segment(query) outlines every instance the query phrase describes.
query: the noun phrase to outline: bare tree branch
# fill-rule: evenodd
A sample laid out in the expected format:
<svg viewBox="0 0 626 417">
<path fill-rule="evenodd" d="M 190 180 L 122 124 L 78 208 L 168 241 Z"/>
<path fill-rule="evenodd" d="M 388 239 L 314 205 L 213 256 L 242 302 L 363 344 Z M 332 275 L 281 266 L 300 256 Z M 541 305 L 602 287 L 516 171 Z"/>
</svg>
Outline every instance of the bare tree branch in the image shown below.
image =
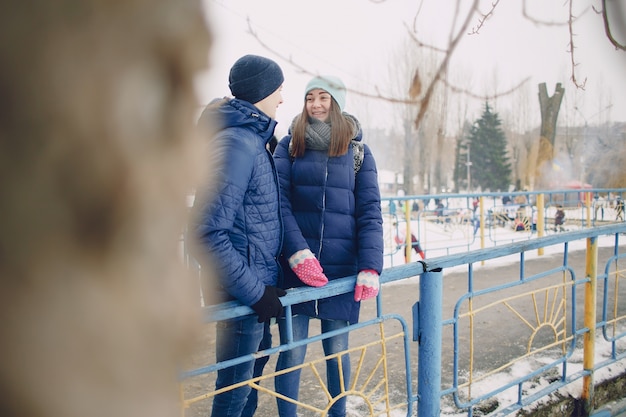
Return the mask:
<svg viewBox="0 0 626 417">
<path fill-rule="evenodd" d="M 513 93 L 520 88 L 529 81 L 531 77 L 527 77 L 516 85 L 507 90 L 495 93 L 496 94 L 479 95 L 468 90 L 455 86 L 451 84 L 445 79 L 441 79 L 442 83 L 453 92 L 459 94 L 463 94 L 475 99 L 478 99 L 484 101 L 488 101 L 493 99 L 502 97 Z"/>
<path fill-rule="evenodd" d="M 312 77 L 322 75 L 311 71 L 294 61 L 291 56 L 287 56 L 280 53 L 268 45 L 259 37 L 257 33 L 252 27 L 250 20 L 248 18 L 248 31 L 257 41 L 261 46 L 276 56 L 287 62 L 295 68 L 300 73 L 312 76 Z M 373 86 L 377 94 L 372 94 L 357 90 L 346 88 L 346 90 L 362 97 L 377 99 L 397 104 L 403 104 L 414 105 L 419 103 L 419 100 L 405 99 L 401 99 L 381 94 L 378 86 Z"/>
<path fill-rule="evenodd" d="M 619 43 L 613 36 L 610 27 L 608 19 L 608 14 L 606 4 L 606 0 L 602 0 L 602 14 L 605 31 L 606 35 L 610 42 L 614 45 L 616 49 L 620 49 L 626 52 L 626 46 Z"/>
<path fill-rule="evenodd" d="M 443 53 L 443 54 L 447 53 L 447 49 L 440 48 L 430 44 L 427 44 L 418 39 L 414 31 L 407 27 L 407 31 L 413 42 L 415 43 L 418 48 L 425 48 L 436 52 Z M 405 27 L 407 26 L 405 23 Z"/>
<path fill-rule="evenodd" d="M 480 18 L 477 26 L 472 28 L 472 31 L 467 34 L 471 35 L 478 34 L 480 30 L 483 26 L 487 19 L 492 15 L 500 0 L 496 0 L 496 1 L 492 3 L 491 8 L 486 14 L 482 14 L 482 18 Z"/>
<path fill-rule="evenodd" d="M 569 8 L 568 27 L 570 39 L 569 45 L 570 49 L 571 67 L 571 79 L 574 85 L 581 90 L 585 90 L 585 87 L 587 79 L 586 79 L 581 83 L 577 80 L 575 70 L 576 66 L 578 65 L 575 61 L 575 57 L 574 53 L 575 47 L 574 40 L 573 23 L 575 19 L 572 12 L 573 4 L 573 0 L 568 0 L 569 4 Z"/>
<path fill-rule="evenodd" d="M 408 34 L 418 48 L 425 48 L 445 55 L 430 82 L 424 86 L 417 68 L 408 92 L 408 99 L 390 96 L 381 93 L 378 86 L 374 86 L 375 93 L 369 93 L 357 90 L 347 89 L 352 93 L 367 98 L 377 99 L 396 104 L 418 105 L 418 112 L 414 122 L 414 127 L 419 128 L 427 110 L 433 93 L 438 82 L 441 81 L 447 88 L 456 93 L 461 93 L 476 99 L 487 100 L 507 95 L 518 89 L 530 79 L 525 79 L 509 90 L 489 95 L 481 95 L 452 85 L 447 81 L 445 76 L 449 62 L 462 37 L 466 34 L 472 35 L 478 34 L 492 15 L 501 0 L 493 0 L 487 13 L 483 13 L 478 10 L 479 0 L 474 0 L 459 31 L 455 35 L 452 31 L 447 49 L 423 42 L 416 36 L 417 18 L 418 12 L 414 20 L 412 29 L 405 24 Z M 574 24 L 579 17 L 588 11 L 590 7 L 586 7 L 578 17 L 574 16 L 573 9 L 573 0 L 566 0 L 569 7 L 567 22 L 542 21 L 532 16 L 528 12 L 526 0 L 522 4 L 522 11 L 524 18 L 536 24 L 547 26 L 554 26 L 567 25 L 569 33 L 569 50 L 571 70 L 571 80 L 578 89 L 585 90 L 586 77 L 581 83 L 576 76 L 576 68 L 578 64 L 575 59 Z M 295 61 L 291 57 L 281 54 L 266 44 L 258 35 L 248 18 L 248 31 L 258 41 L 261 46 L 290 64 L 301 73 L 313 76 L 320 75 L 312 72 Z M 606 34 L 612 44 L 618 49 L 626 50 L 626 46 L 615 40 L 611 32 L 608 20 L 608 13 L 606 7 L 606 0 L 602 0 L 603 7 L 602 11 L 597 13 L 602 14 Z M 481 15 L 477 25 L 468 32 L 468 28 L 475 12 Z M 383 3 L 388 0 L 368 0 L 373 3 Z M 459 11 L 458 2 L 454 19 L 456 23 Z M 422 0 L 419 7 L 420 11 L 424 0 Z M 418 95 L 423 92 L 423 96 L 418 99 Z"/>
<path fill-rule="evenodd" d="M 532 22 L 539 25 L 548 26 L 565 26 L 569 24 L 569 21 L 560 22 L 548 21 L 540 20 L 536 18 L 529 15 L 527 11 L 526 4 L 527 6 L 526 0 L 524 0 L 522 6 L 522 11 L 523 17 Z"/>
<path fill-rule="evenodd" d="M 421 12 L 421 10 L 425 0 L 421 0 L 419 3 L 419 5 L 416 12 L 414 16 L 413 23 L 413 30 L 409 32 L 417 32 L 417 19 Z"/>
<path fill-rule="evenodd" d="M 424 117 L 437 82 L 441 80 L 443 75 L 447 69 L 449 61 L 462 36 L 464 36 L 472 18 L 473 14 L 477 9 L 479 1 L 475 0 L 472 5 L 461 28 L 451 42 L 449 46 L 442 62 L 437 70 L 433 79 L 428 86 L 424 95 L 419 104 L 419 110 L 414 123 L 415 128 L 419 128 L 420 124 Z"/>
<path fill-rule="evenodd" d="M 569 7 L 568 18 L 566 22 L 559 22 L 540 20 L 529 15 L 527 8 L 527 2 L 524 0 L 522 6 L 522 15 L 528 20 L 536 24 L 546 26 L 562 26 L 567 25 L 569 33 L 570 40 L 568 44 L 571 64 L 571 79 L 575 87 L 583 90 L 585 89 L 586 79 L 581 83 L 576 79 L 575 70 L 578 65 L 576 62 L 574 52 L 576 48 L 574 41 L 574 35 L 573 25 L 577 17 L 574 17 L 572 9 L 573 7 L 573 0 L 567 0 L 568 5 Z M 579 15 L 583 15 L 590 9 L 587 6 Z"/>
</svg>

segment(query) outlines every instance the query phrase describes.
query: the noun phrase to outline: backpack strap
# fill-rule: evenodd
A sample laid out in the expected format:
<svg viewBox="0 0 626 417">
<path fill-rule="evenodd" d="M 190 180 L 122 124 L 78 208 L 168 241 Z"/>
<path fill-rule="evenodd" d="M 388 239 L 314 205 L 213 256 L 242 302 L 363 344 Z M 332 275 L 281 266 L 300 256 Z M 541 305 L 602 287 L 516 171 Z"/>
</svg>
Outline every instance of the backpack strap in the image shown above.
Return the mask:
<svg viewBox="0 0 626 417">
<path fill-rule="evenodd" d="M 364 146 L 362 142 L 352 140 L 352 144 L 354 159 L 354 170 L 355 174 L 358 173 L 362 165 L 364 157 Z"/>
</svg>

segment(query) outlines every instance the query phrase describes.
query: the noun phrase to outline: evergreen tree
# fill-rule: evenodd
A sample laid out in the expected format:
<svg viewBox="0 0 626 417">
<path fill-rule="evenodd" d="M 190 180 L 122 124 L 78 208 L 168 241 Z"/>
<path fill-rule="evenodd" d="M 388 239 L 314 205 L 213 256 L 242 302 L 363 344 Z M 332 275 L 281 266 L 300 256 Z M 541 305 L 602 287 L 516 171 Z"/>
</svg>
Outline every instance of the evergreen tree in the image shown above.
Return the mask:
<svg viewBox="0 0 626 417">
<path fill-rule="evenodd" d="M 485 103 L 485 107 L 481 118 L 475 121 L 470 130 L 467 140 L 471 150 L 471 177 L 472 187 L 479 187 L 485 191 L 508 191 L 512 170 L 507 153 L 506 138 L 497 113 L 493 113 L 488 103 Z"/>
</svg>

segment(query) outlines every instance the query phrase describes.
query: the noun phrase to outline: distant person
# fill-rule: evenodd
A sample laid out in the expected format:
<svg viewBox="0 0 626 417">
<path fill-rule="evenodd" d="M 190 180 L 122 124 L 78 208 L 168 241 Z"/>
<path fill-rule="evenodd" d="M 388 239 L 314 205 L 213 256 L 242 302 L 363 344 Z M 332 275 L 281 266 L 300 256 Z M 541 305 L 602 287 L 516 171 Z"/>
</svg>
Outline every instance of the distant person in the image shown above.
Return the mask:
<svg viewBox="0 0 626 417">
<path fill-rule="evenodd" d="M 406 249 L 406 231 L 406 227 L 397 227 L 397 222 L 393 224 L 398 229 L 396 234 L 395 241 L 399 249 L 402 248 L 404 253 L 405 263 L 408 263 L 408 257 Z M 419 241 L 413 233 L 411 233 L 411 247 L 413 251 L 420 256 L 422 260 L 426 259 L 425 253 L 422 249 Z"/>
<path fill-rule="evenodd" d="M 594 204 L 593 202 L 594 210 L 594 220 L 598 220 L 598 212 L 600 212 L 600 220 L 604 221 L 604 216 L 605 198 L 600 195 L 596 194 L 594 198 Z"/>
<path fill-rule="evenodd" d="M 396 215 L 397 207 L 395 202 L 393 201 L 395 200 L 390 200 L 389 207 L 389 211 L 391 216 Z"/>
<path fill-rule="evenodd" d="M 514 223 L 514 230 L 517 231 L 525 231 L 526 229 L 526 223 L 524 222 L 524 218 L 519 216 L 515 218 Z"/>
<path fill-rule="evenodd" d="M 472 209 L 473 213 L 477 213 L 476 212 L 479 206 L 480 202 L 479 198 L 474 198 L 473 202 L 472 203 Z"/>
<path fill-rule="evenodd" d="M 558 231 L 564 231 L 564 227 L 563 226 L 565 222 L 565 213 L 562 206 L 561 205 L 557 205 L 557 209 L 555 215 L 554 221 L 555 229 L 554 227 L 555 232 Z"/>
<path fill-rule="evenodd" d="M 292 306 L 293 341 L 308 338 L 310 319 L 320 319 L 322 333 L 338 331 L 358 322 L 361 301 L 377 296 L 379 289 L 379 275 L 382 271 L 384 246 L 380 194 L 375 160 L 368 146 L 362 143 L 361 125 L 355 117 L 344 111 L 346 88 L 342 81 L 334 76 L 314 77 L 305 88 L 302 112 L 293 119 L 288 135 L 279 142 L 274 155 L 280 182 L 282 208 L 285 227 L 283 254 L 284 288 L 307 286 L 325 286 L 327 281 L 357 275 L 354 291 Z M 336 357 L 326 361 L 326 378 L 330 397 L 340 396 L 344 387 L 350 387 L 350 357 L 345 352 L 340 359 Z M 301 369 L 274 377 L 276 393 L 298 400 Z M 303 345 L 280 353 L 275 370 L 281 371 L 304 363 L 307 347 Z M 349 332 L 343 332 L 321 341 L 325 356 L 337 354 L 349 348 Z M 279 417 L 296 417 L 296 404 L 277 398 Z M 346 416 L 346 396 L 336 399 L 329 411 L 328 416 Z M 282 344 L 287 342 L 286 318 L 279 318 L 279 329 Z"/>
<path fill-rule="evenodd" d="M 480 216 L 478 213 L 474 213 L 472 217 L 473 231 L 473 235 L 475 236 L 480 228 L 481 221 Z"/>
<path fill-rule="evenodd" d="M 524 206 L 528 203 L 527 196 L 523 194 L 518 194 L 520 195 L 515 196 L 514 203 L 520 205 L 520 206 Z"/>
<path fill-rule="evenodd" d="M 443 221 L 444 215 L 444 211 L 445 207 L 442 201 L 438 199 L 435 199 L 436 208 L 435 209 L 435 213 L 437 217 L 437 223 L 442 223 Z"/>
<path fill-rule="evenodd" d="M 616 200 L 616 221 L 620 220 L 624 221 L 624 202 L 623 200 L 619 195 Z"/>
<path fill-rule="evenodd" d="M 280 298 L 286 291 L 277 287 L 280 268 L 278 261 L 282 241 L 283 227 L 280 214 L 279 185 L 271 154 L 268 149 L 277 123 L 275 119 L 277 107 L 283 102 L 282 95 L 283 73 L 278 64 L 267 58 L 255 55 L 244 55 L 233 64 L 229 76 L 229 86 L 234 98 L 215 99 L 205 109 L 198 123 L 216 124 L 218 128 L 212 143 L 212 152 L 219 152 L 225 163 L 212 167 L 216 181 L 205 190 L 199 190 L 194 206 L 193 232 L 196 238 L 195 254 L 204 269 L 213 268 L 219 279 L 218 283 L 203 282 L 203 294 L 216 302 L 236 300 L 255 311 L 255 315 L 218 322 L 216 326 L 216 360 L 220 362 L 256 352 L 267 343 L 267 321 L 283 313 Z M 251 391 L 248 385 L 222 392 L 214 397 L 211 416 L 216 417 L 241 416 Z M 255 361 L 250 361 L 217 371 L 216 391 L 249 379 L 253 376 Z M 249 403 L 247 412 L 254 412 L 255 404 Z M 258 362 L 256 372 L 260 372 L 263 362 Z"/>
<path fill-rule="evenodd" d="M 418 218 L 417 217 L 419 213 L 420 208 L 418 203 L 416 199 L 412 204 L 412 214 L 414 214 L 414 218 Z"/>
</svg>

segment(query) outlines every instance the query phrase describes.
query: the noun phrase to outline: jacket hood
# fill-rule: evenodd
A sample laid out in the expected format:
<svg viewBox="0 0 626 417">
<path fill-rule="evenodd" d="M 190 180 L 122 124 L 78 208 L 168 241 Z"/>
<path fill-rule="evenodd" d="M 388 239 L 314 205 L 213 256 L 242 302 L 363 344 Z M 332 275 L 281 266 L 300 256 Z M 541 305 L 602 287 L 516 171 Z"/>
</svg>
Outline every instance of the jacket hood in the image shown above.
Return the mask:
<svg viewBox="0 0 626 417">
<path fill-rule="evenodd" d="M 201 115 L 198 124 L 208 129 L 212 134 L 227 128 L 240 127 L 251 129 L 260 136 L 267 142 L 270 140 L 274 133 L 277 122 L 248 102 L 237 99 L 222 98 L 218 98 L 213 100 L 206 106 Z"/>
</svg>

